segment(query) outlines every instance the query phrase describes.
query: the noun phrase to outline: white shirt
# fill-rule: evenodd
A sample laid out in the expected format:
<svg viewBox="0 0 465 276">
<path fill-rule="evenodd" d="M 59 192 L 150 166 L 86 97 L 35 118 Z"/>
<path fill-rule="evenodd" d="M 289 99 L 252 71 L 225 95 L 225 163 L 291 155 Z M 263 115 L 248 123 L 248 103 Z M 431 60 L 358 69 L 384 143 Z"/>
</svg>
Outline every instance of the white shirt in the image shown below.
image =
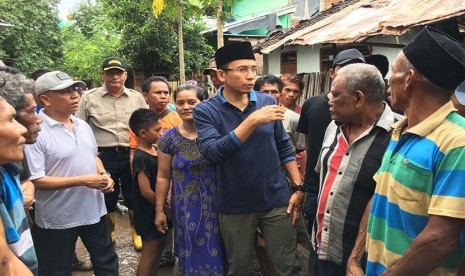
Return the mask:
<svg viewBox="0 0 465 276">
<path fill-rule="evenodd" d="M 97 173 L 96 161 L 97 145 L 92 130 L 86 122 L 71 115 L 74 132 L 69 131 L 66 125 L 51 118 L 41 110 L 39 115 L 43 120 L 42 129 L 35 144 L 26 146 L 26 153 L 31 173 L 31 181 L 45 176 L 66 177 L 77 176 Z M 99 190 L 87 188 L 83 185 L 70 188 L 58 190 L 36 190 L 35 221 L 39 227 L 47 229 L 66 229 L 84 225 L 90 225 L 99 222 L 101 217 L 107 213 L 104 201 L 104 196 Z"/>
</svg>

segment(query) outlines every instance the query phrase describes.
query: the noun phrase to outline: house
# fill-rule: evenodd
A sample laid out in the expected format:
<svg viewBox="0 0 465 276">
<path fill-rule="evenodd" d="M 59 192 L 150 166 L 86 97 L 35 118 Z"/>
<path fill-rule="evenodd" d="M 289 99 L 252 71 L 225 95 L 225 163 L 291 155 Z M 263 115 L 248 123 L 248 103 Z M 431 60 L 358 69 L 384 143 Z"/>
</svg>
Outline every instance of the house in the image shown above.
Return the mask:
<svg viewBox="0 0 465 276">
<path fill-rule="evenodd" d="M 256 52 L 263 54 L 263 60 L 264 72 L 273 74 L 294 73 L 326 72 L 330 67 L 334 56 L 339 52 L 347 48 L 357 48 L 366 56 L 373 54 L 383 54 L 392 63 L 400 50 L 413 39 L 422 26 L 429 24 L 442 28 L 450 26 L 458 28 L 463 34 L 465 30 L 465 1 L 461 0 L 344 0 L 321 0 L 321 11 L 309 19 L 303 21 L 289 29 L 277 32 L 267 38 L 262 40 L 253 47 Z M 328 88 L 329 81 L 323 78 L 322 85 L 316 85 L 315 89 L 320 91 L 310 91 L 309 96 L 323 92 Z"/>
<path fill-rule="evenodd" d="M 230 6 L 224 8 L 224 11 L 230 14 L 230 18 L 227 19 L 223 27 L 223 31 L 224 45 L 236 41 L 249 41 L 254 45 L 260 40 L 267 37 L 276 32 L 288 29 L 302 19 L 306 19 L 318 11 L 319 0 L 269 0 L 265 1 L 249 0 L 232 0 Z M 207 28 L 202 34 L 207 38 L 209 44 L 217 48 L 217 33 L 216 18 L 212 17 L 207 17 L 204 21 Z M 262 55 L 256 55 L 258 65 L 262 68 Z"/>
</svg>

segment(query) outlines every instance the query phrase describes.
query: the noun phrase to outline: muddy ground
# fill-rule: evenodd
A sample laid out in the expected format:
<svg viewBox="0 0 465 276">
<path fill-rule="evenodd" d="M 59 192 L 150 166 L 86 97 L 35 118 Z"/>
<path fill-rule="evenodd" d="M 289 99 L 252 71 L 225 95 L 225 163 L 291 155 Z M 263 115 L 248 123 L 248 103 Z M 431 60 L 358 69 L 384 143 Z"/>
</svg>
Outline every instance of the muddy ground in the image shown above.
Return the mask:
<svg viewBox="0 0 465 276">
<path fill-rule="evenodd" d="M 140 253 L 136 252 L 133 248 L 129 224 L 128 215 L 117 212 L 116 219 L 116 250 L 119 257 L 119 271 L 121 276 L 131 276 L 135 275 Z M 304 274 L 309 276 L 307 267 L 308 253 L 308 245 L 299 245 L 298 247 L 299 259 L 301 266 L 304 270 Z M 78 241 L 76 248 L 79 260 L 90 260 L 89 256 L 82 243 Z M 161 268 L 158 275 L 163 276 L 168 276 L 173 275 L 173 267 L 168 267 L 166 268 Z M 73 276 L 90 276 L 94 275 L 92 271 L 88 272 L 73 272 Z"/>
</svg>

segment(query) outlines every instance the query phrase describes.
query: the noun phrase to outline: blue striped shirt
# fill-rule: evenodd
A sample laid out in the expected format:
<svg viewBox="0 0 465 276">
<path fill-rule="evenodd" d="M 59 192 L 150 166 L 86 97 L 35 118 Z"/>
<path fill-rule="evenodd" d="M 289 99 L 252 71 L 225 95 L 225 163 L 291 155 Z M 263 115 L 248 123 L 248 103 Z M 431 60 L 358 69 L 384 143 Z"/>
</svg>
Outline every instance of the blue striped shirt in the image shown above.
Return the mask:
<svg viewBox="0 0 465 276">
<path fill-rule="evenodd" d="M 0 184 L 1 188 L 0 195 L 0 217 L 2 221 L 5 233 L 6 240 L 10 249 L 36 276 L 38 272 L 38 264 L 29 227 L 23 205 L 24 200 L 22 194 L 19 182 L 19 169 L 17 164 L 9 164 L 0 166 Z"/>
<path fill-rule="evenodd" d="M 368 259 L 366 275 L 379 275 L 387 268 L 395 264 L 405 253 L 415 239 L 423 230 L 427 224 L 429 215 L 443 216 L 465 220 L 465 190 L 463 186 L 465 177 L 465 119 L 454 112 L 453 104 L 449 102 L 425 120 L 402 134 L 402 130 L 407 124 L 407 120 L 401 121 L 394 125 L 393 135 L 383 158 L 381 166 L 375 177 L 377 184 L 369 216 L 367 242 Z M 459 247 L 453 252 L 433 271 L 428 275 L 456 275 L 459 266 L 465 256 L 465 228 L 463 228 L 460 236 Z"/>
</svg>

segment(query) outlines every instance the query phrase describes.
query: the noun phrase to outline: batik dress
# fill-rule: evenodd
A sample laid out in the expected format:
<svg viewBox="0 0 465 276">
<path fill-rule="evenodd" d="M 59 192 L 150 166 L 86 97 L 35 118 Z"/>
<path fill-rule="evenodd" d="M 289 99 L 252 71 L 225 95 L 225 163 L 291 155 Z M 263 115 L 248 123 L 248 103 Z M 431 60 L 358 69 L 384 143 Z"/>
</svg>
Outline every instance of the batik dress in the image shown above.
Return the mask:
<svg viewBox="0 0 465 276">
<path fill-rule="evenodd" d="M 178 259 L 178 265 L 182 275 L 224 275 L 223 263 L 225 259 L 221 243 L 217 213 L 213 211 L 213 205 L 216 187 L 214 171 L 214 167 L 202 156 L 196 146 L 195 140 L 191 140 L 182 136 L 177 128 L 172 128 L 163 134 L 158 143 L 159 150 L 172 156 L 172 214 L 174 230 L 174 251 Z"/>
</svg>

